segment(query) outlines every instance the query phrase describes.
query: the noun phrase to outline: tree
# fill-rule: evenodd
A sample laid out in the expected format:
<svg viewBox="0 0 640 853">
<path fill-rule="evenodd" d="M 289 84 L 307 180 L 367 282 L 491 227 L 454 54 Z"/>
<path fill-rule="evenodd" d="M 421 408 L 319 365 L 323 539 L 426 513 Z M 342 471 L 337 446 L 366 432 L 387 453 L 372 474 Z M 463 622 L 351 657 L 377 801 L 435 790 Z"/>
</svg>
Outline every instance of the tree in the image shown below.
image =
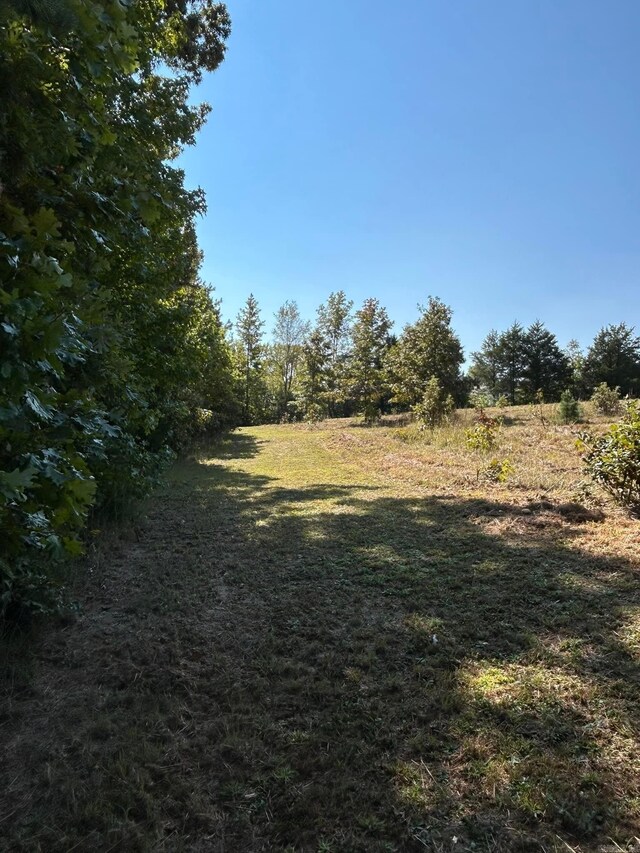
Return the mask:
<svg viewBox="0 0 640 853">
<path fill-rule="evenodd" d="M 622 395 L 640 392 L 640 339 L 634 335 L 634 329 L 623 322 L 616 325 L 612 324 L 601 329 L 596 336 L 587 353 L 584 363 L 583 372 L 586 385 L 590 393 L 603 382 L 610 387 L 619 387 Z"/>
<path fill-rule="evenodd" d="M 570 371 L 569 388 L 574 396 L 578 399 L 582 399 L 585 393 L 584 378 L 584 367 L 585 357 L 579 342 L 575 339 L 571 339 L 565 349 L 565 355 L 567 359 Z"/>
<path fill-rule="evenodd" d="M 498 339 L 497 358 L 500 366 L 497 390 L 499 394 L 505 394 L 513 406 L 518 400 L 523 381 L 526 362 L 526 345 L 524 328 L 518 323 L 514 322 L 511 327 L 501 334 Z"/>
<path fill-rule="evenodd" d="M 326 339 L 329 353 L 326 382 L 327 382 L 327 402 L 330 417 L 338 416 L 340 404 L 345 401 L 347 378 L 347 365 L 350 342 L 352 301 L 347 299 L 343 290 L 330 294 L 326 303 L 318 307 L 316 328 Z"/>
<path fill-rule="evenodd" d="M 198 275 L 200 259 L 193 222 L 204 209 L 202 192 L 185 190 L 183 172 L 171 164 L 204 123 L 208 108 L 189 104 L 189 89 L 205 70 L 214 70 L 223 58 L 230 20 L 222 3 L 183 1 L 85 4 L 79 0 L 1 0 L 0 9 L 0 277 L 3 283 L 0 325 L 1 372 L 0 397 L 0 612 L 12 601 L 36 601 L 57 558 L 82 551 L 79 536 L 92 502 L 107 508 L 146 492 L 181 441 L 185 425 L 203 404 L 229 413 L 230 375 L 229 350 L 216 306 Z"/>
<path fill-rule="evenodd" d="M 406 326 L 397 344 L 390 349 L 386 361 L 388 374 L 395 401 L 404 404 L 414 405 L 422 399 L 428 382 L 435 375 L 445 395 L 460 396 L 462 385 L 460 367 L 464 360 L 462 346 L 459 339 L 451 327 L 452 310 L 436 297 L 429 297 L 427 306 L 418 306 L 421 314 L 416 323 Z"/>
<path fill-rule="evenodd" d="M 275 316 L 276 321 L 273 332 L 273 340 L 272 355 L 279 381 L 278 398 L 278 412 L 279 418 L 283 415 L 291 396 L 291 392 L 297 368 L 302 356 L 302 346 L 308 332 L 308 323 L 302 319 L 296 301 L 287 301 L 278 310 Z"/>
<path fill-rule="evenodd" d="M 529 326 L 523 338 L 523 358 L 522 385 L 527 401 L 534 401 L 538 392 L 542 392 L 544 399 L 550 402 L 559 399 L 562 391 L 570 380 L 571 371 L 567 357 L 559 347 L 555 336 L 540 321 L 536 321 Z"/>
<path fill-rule="evenodd" d="M 561 423 L 565 424 L 576 423 L 581 419 L 582 415 L 581 408 L 578 402 L 572 395 L 570 389 L 566 389 L 561 393 L 558 409 L 558 417 Z"/>
<path fill-rule="evenodd" d="M 319 330 L 315 329 L 308 337 L 303 346 L 303 367 L 301 379 L 301 391 L 305 413 L 308 417 L 313 412 L 315 420 L 318 414 L 324 416 L 327 410 L 327 380 L 330 351 L 329 343 Z"/>
<path fill-rule="evenodd" d="M 356 313 L 352 333 L 352 351 L 350 363 L 350 380 L 351 390 L 359 410 L 363 411 L 366 422 L 373 422 L 379 415 L 383 397 L 386 388 L 385 375 L 383 368 L 384 357 L 389 347 L 389 334 L 392 324 L 386 312 L 377 299 L 369 298 L 364 303 L 361 309 Z"/>
<path fill-rule="evenodd" d="M 472 353 L 471 358 L 472 362 L 468 376 L 473 386 L 485 390 L 494 398 L 499 392 L 498 388 L 501 376 L 502 364 L 500 355 L 499 336 L 497 331 L 491 330 L 484 340 L 480 351 Z"/>
<path fill-rule="evenodd" d="M 236 320 L 238 371 L 241 378 L 243 407 L 243 417 L 244 423 L 248 424 L 259 418 L 258 412 L 260 408 L 259 403 L 262 387 L 262 360 L 265 350 L 262 342 L 264 322 L 261 318 L 258 303 L 254 296 L 250 294 L 244 306 L 240 311 Z"/>
<path fill-rule="evenodd" d="M 451 395 L 446 395 L 441 387 L 438 378 L 433 375 L 427 384 L 422 400 L 413 407 L 413 412 L 421 428 L 427 428 L 432 430 L 452 414 L 455 408 L 455 404 Z"/>
</svg>

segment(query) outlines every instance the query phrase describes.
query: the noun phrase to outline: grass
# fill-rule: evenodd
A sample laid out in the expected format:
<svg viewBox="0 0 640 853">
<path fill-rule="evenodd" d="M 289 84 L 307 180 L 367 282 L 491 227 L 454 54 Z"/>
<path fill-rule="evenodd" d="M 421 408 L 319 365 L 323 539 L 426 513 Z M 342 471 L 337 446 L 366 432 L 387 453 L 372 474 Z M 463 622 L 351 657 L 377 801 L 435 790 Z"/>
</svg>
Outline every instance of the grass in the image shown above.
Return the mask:
<svg viewBox="0 0 640 853">
<path fill-rule="evenodd" d="M 138 526 L 113 537 L 92 557 L 91 572 L 77 592 L 83 607 L 77 620 L 43 630 L 35 640 L 31 664 L 7 684 L 1 719 L 5 748 L 0 780 L 0 848 L 13 851 L 104 850 L 289 851 L 636 850 L 640 834 L 638 525 L 582 482 L 572 427 L 560 427 L 526 409 L 507 410 L 495 455 L 510 460 L 515 471 L 505 483 L 488 482 L 478 473 L 485 461 L 464 447 L 465 421 L 427 436 L 393 422 L 366 429 L 354 421 L 241 429 L 201 457 L 178 465 Z"/>
</svg>

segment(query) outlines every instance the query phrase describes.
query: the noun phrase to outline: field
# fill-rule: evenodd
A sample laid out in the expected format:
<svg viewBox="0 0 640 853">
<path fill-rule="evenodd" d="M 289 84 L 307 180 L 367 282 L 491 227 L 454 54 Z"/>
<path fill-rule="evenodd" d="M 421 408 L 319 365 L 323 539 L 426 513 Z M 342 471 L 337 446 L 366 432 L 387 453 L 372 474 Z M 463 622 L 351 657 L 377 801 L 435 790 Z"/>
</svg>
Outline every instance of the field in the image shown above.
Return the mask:
<svg viewBox="0 0 640 853">
<path fill-rule="evenodd" d="M 640 849 L 640 594 L 640 522 L 627 517 L 584 480 L 574 442 L 579 428 L 554 425 L 551 410 L 507 409 L 494 455 L 514 468 L 504 483 L 486 477 L 487 458 L 465 448 L 464 434 L 472 413 L 429 436 L 395 420 L 370 429 L 353 420 L 237 429 L 209 451 L 175 466 L 165 487 L 149 501 L 136 523 L 97 535 L 86 568 L 75 583 L 79 615 L 39 627 L 34 638 L 5 640 L 0 779 L 0 849 L 10 851 L 404 851 L 607 851 Z"/>
</svg>

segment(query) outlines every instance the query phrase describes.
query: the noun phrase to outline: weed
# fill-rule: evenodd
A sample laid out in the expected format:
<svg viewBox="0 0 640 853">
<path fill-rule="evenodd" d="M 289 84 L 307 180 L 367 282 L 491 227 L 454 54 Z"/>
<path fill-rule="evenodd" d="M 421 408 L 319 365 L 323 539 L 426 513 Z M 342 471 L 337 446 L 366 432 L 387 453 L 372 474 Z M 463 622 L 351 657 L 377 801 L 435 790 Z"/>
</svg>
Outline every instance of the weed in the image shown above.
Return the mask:
<svg viewBox="0 0 640 853">
<path fill-rule="evenodd" d="M 492 458 L 487 464 L 483 472 L 485 479 L 491 482 L 501 483 L 505 483 L 514 472 L 514 467 L 509 459 L 500 460 L 496 458 Z"/>
</svg>

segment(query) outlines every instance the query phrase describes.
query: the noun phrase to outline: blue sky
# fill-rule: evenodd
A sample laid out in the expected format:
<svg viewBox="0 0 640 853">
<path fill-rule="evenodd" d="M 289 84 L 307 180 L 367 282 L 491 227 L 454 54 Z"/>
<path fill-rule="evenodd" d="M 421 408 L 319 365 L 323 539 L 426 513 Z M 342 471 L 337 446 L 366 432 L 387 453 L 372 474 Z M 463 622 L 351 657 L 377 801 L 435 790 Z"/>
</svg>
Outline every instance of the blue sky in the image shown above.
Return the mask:
<svg viewBox="0 0 640 853">
<path fill-rule="evenodd" d="M 347 0 L 319 4 L 301 0 L 227 0 L 234 27 L 224 65 L 201 84 L 194 98 L 208 101 L 214 109 L 197 143 L 180 158 L 189 185 L 204 187 L 209 211 L 199 224 L 199 239 L 205 254 L 203 276 L 221 298 L 224 319 L 233 319 L 250 291 L 255 294 L 270 329 L 274 311 L 287 299 L 295 299 L 309 319 L 331 291 L 343 289 L 358 304 L 373 295 L 385 305 L 398 330 L 416 317 L 416 304 L 435 294 L 454 308 L 454 324 L 468 353 L 478 347 L 489 329 L 542 318 L 564 346 L 572 336 L 586 346 L 603 324 L 624 320 L 640 328 L 640 1 L 631 0 Z"/>
</svg>

